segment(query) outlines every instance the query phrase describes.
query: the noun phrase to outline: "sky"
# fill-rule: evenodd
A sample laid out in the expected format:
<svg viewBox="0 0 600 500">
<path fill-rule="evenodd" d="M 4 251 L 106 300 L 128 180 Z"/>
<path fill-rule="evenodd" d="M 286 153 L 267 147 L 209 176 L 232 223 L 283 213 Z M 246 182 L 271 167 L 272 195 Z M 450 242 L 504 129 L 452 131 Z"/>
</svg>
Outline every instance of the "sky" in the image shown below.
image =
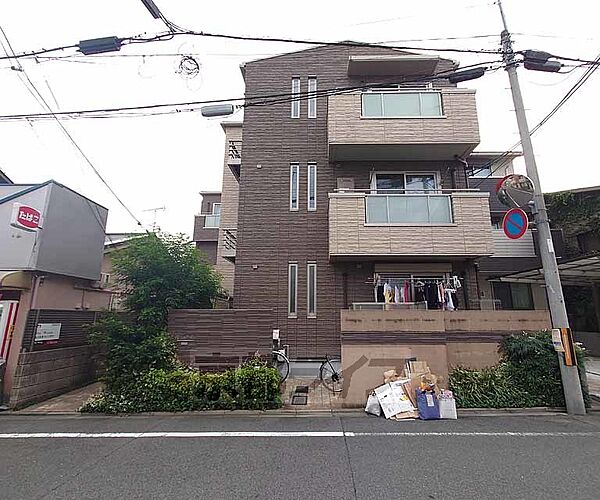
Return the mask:
<svg viewBox="0 0 600 500">
<path fill-rule="evenodd" d="M 182 0 L 154 0 L 168 19 L 176 24 L 196 31 L 331 41 L 350 40 L 431 48 L 497 49 L 502 25 L 497 5 L 490 0 L 379 1 L 373 10 L 366 3 L 351 0 L 307 1 L 297 4 L 260 0 L 249 2 L 190 2 Z M 63 111 L 243 97 L 244 87 L 239 67 L 243 62 L 306 48 L 295 44 L 220 40 L 200 37 L 178 37 L 170 41 L 130 45 L 109 57 L 83 56 L 63 58 L 74 50 L 52 53 L 53 58 L 21 59 L 22 68 L 54 111 Z M 200 191 L 220 190 L 225 146 L 220 118 L 205 119 L 198 112 L 157 116 L 63 120 L 63 124 L 122 201 L 147 228 L 153 224 L 154 208 L 166 207 L 157 213 L 157 223 L 163 231 L 192 234 L 194 215 L 200 211 Z M 0 23 L 16 53 L 71 44 L 86 39 L 108 36 L 152 35 L 165 30 L 161 22 L 152 18 L 140 0 L 108 0 L 93 2 L 22 0 L 0 4 Z M 108 232 L 135 231 L 136 222 L 110 193 L 53 120 L 35 121 L 0 121 L 0 168 L 17 183 L 34 183 L 55 179 L 109 208 Z M 543 188 L 546 192 L 600 184 L 600 165 L 590 147 L 598 143 L 600 71 L 596 72 L 559 112 L 532 138 Z M 535 49 L 570 57 L 594 59 L 600 50 L 600 37 L 597 26 L 600 3 L 594 0 L 505 0 L 503 4 L 516 50 Z M 505 151 L 518 141 L 518 132 L 506 72 L 501 70 L 459 85 L 476 89 L 481 138 L 477 151 Z M 530 129 L 551 110 L 583 73 L 582 67 L 562 75 L 518 69 Z M 44 112 L 8 62 L 0 60 L 0 115 Z M 200 75 L 190 80 L 177 73 L 181 53 L 192 54 L 200 64 Z M 489 55 L 443 53 L 463 66 L 489 60 Z M 424 40 L 452 37 L 457 40 Z M 242 120 L 241 112 L 231 119 Z"/>
</svg>

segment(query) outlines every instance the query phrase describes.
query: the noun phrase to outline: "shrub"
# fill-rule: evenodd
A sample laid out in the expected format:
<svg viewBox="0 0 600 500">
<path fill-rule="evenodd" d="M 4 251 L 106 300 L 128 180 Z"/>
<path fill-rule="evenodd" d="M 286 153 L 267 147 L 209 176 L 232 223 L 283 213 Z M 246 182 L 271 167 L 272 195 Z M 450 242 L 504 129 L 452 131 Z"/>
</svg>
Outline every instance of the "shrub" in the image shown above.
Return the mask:
<svg viewBox="0 0 600 500">
<path fill-rule="evenodd" d="M 172 370 L 152 369 L 140 375 L 138 379 L 126 386 L 122 386 L 118 392 L 105 391 L 87 401 L 79 411 L 91 413 L 173 412 L 214 409 L 251 409 L 262 410 L 281 407 L 282 403 L 280 391 L 280 376 L 277 370 L 269 367 L 264 362 L 254 359 L 240 367 L 220 373 L 204 373 L 180 367 Z"/>
<path fill-rule="evenodd" d="M 164 329 L 136 324 L 131 325 L 124 322 L 114 313 L 106 313 L 93 325 L 89 326 L 89 342 L 101 348 L 104 368 L 101 378 L 109 392 L 117 392 L 136 381 L 145 372 L 152 369 L 170 370 L 176 367 L 175 349 L 173 340 Z"/>
<path fill-rule="evenodd" d="M 459 367 L 450 372 L 449 386 L 455 395 L 459 406 L 465 408 L 533 407 L 538 406 L 563 407 L 565 404 L 557 356 L 552 343 L 551 332 L 523 333 L 505 337 L 500 345 L 501 361 L 498 365 L 481 370 L 475 370 Z M 576 351 L 585 403 L 589 408 L 590 402 L 584 375 L 585 363 L 583 350 L 577 346 Z"/>
</svg>

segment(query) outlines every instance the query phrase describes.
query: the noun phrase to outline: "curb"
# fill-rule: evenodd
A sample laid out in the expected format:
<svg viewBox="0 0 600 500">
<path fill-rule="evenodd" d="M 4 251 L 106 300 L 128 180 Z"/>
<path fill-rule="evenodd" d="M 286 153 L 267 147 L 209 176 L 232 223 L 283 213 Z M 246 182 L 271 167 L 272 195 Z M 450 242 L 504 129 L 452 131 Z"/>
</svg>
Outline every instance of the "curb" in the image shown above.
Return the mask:
<svg viewBox="0 0 600 500">
<path fill-rule="evenodd" d="M 214 410 L 179 412 L 151 412 L 120 414 L 86 413 L 81 413 L 76 411 L 64 412 L 46 412 L 8 411 L 0 413 L 0 420 L 3 415 L 34 417 L 32 416 L 66 416 L 83 418 L 104 417 L 145 417 L 149 416 L 166 417 L 199 416 L 206 417 L 247 417 L 251 416 L 274 417 L 322 417 L 345 416 L 368 416 L 362 408 L 320 409 L 283 409 L 273 410 Z M 504 417 L 513 416 L 517 417 L 556 416 L 569 416 L 565 408 L 535 407 L 533 408 L 503 408 L 495 409 L 487 408 L 457 409 L 458 417 Z M 600 413 L 600 407 L 588 409 L 588 413 Z"/>
</svg>

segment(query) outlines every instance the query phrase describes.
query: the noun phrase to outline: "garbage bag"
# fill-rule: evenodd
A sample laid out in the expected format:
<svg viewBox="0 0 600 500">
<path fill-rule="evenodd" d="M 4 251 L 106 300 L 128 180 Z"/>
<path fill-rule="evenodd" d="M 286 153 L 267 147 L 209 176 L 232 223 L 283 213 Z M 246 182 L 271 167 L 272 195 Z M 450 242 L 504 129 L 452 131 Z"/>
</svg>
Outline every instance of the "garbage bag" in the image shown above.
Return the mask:
<svg viewBox="0 0 600 500">
<path fill-rule="evenodd" d="M 382 416 L 382 410 L 381 406 L 377 397 L 374 393 L 369 394 L 365 408 L 365 412 L 377 416 Z"/>
<path fill-rule="evenodd" d="M 422 391 L 419 389 L 416 390 L 417 403 L 419 414 L 419 418 L 425 420 L 440 419 L 440 414 L 438 398 L 436 397 L 435 393 L 428 391 Z"/>
</svg>

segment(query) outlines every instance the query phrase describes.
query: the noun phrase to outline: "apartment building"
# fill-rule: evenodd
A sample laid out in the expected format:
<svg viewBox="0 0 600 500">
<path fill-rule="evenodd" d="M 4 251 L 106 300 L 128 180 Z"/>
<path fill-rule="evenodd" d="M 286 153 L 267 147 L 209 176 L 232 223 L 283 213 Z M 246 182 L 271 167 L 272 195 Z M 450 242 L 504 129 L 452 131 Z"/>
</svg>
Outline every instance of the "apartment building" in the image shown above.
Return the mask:
<svg viewBox="0 0 600 500">
<path fill-rule="evenodd" d="M 221 192 L 209 191 L 201 191 L 200 194 L 202 198 L 200 214 L 195 215 L 193 235 L 193 240 L 197 249 L 201 252 L 210 264 L 215 265 L 217 261 L 217 246 L 220 223 L 221 207 Z"/>
<path fill-rule="evenodd" d="M 495 254 L 489 191 L 469 189 L 468 159 L 480 140 L 474 89 L 459 88 L 442 77 L 459 67 L 455 61 L 383 48 L 324 46 L 247 63 L 242 67 L 247 97 L 291 93 L 291 99 L 253 101 L 245 108 L 243 124 L 223 124 L 226 141 L 222 216 L 229 210 L 228 233 L 221 228 L 217 252 L 235 273 L 229 285 L 237 309 L 272 309 L 274 323 L 294 359 L 308 359 L 340 354 L 343 331 L 377 331 L 369 341 L 383 343 L 380 332 L 414 331 L 414 318 L 428 322 L 422 311 L 468 311 L 482 308 L 481 278 L 476 263 Z M 547 315 L 538 317 L 537 325 L 548 324 Z M 326 94 L 323 90 L 344 88 L 344 92 Z M 424 342 L 405 336 L 402 342 Z"/>
</svg>

